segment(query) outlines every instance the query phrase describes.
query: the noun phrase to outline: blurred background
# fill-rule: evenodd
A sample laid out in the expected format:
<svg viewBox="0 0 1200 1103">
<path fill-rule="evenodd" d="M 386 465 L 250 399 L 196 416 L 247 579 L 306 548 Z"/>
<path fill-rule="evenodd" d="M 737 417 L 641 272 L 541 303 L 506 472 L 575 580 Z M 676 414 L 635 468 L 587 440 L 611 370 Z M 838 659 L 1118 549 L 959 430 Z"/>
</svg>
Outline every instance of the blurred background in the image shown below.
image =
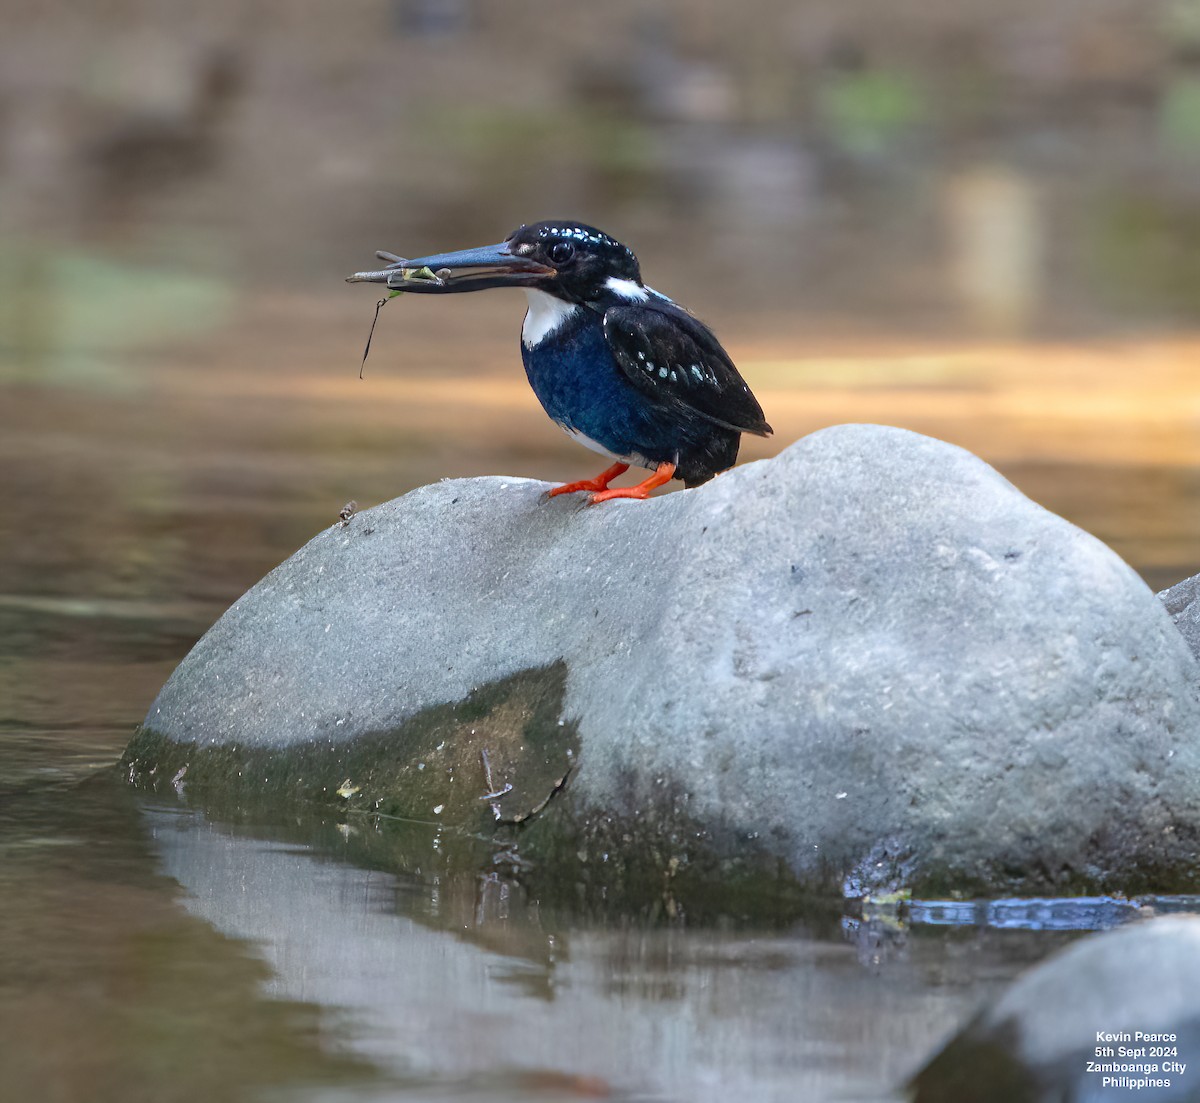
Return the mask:
<svg viewBox="0 0 1200 1103">
<path fill-rule="evenodd" d="M 0 1061 L 12 1099 L 234 1099 L 233 1086 L 309 1075 L 275 1033 L 281 1005 L 256 1004 L 243 950 L 181 914 L 131 811 L 74 786 L 114 761 L 175 663 L 231 601 L 355 501 L 364 508 L 441 477 L 504 473 L 565 481 L 595 474 L 595 459 L 552 426 L 527 387 L 519 361 L 520 293 L 393 300 L 382 313 L 363 381 L 357 375 L 376 294 L 341 281 L 384 248 L 409 256 L 499 241 L 521 222 L 568 216 L 598 225 L 636 249 L 648 280 L 711 323 L 761 400 L 777 436 L 746 442 L 744 456 L 759 459 L 830 423 L 877 420 L 931 434 L 976 451 L 1032 497 L 1108 542 L 1158 589 L 1200 568 L 1200 0 L 674 0 L 564 4 L 557 0 L 89 0 L 0 0 L 0 952 Z M 966 1014 L 977 991 L 949 987 L 953 1000 L 887 1059 L 897 1069 Z M 844 1069 L 876 1067 L 879 1047 L 841 1059 Z"/>
<path fill-rule="evenodd" d="M 17 594 L 229 600 L 353 499 L 366 506 L 439 476 L 503 472 L 566 480 L 595 466 L 544 418 L 523 382 L 516 341 L 524 300 L 518 293 L 392 303 L 382 317 L 364 382 L 356 376 L 375 296 L 341 281 L 382 247 L 410 255 L 499 240 L 520 222 L 567 215 L 599 225 L 634 246 L 648 279 L 712 323 L 761 398 L 778 435 L 746 452 L 760 457 L 823 425 L 850 420 L 889 421 L 973 448 L 1035 498 L 1109 541 L 1157 587 L 1200 566 L 1200 398 L 1200 0 L 824 1 L 560 4 L 545 0 L 361 0 L 335 5 L 289 0 L 106 0 L 86 5 L 1 2 L 0 79 L 0 475 L 6 485 L 4 590 Z"/>
</svg>

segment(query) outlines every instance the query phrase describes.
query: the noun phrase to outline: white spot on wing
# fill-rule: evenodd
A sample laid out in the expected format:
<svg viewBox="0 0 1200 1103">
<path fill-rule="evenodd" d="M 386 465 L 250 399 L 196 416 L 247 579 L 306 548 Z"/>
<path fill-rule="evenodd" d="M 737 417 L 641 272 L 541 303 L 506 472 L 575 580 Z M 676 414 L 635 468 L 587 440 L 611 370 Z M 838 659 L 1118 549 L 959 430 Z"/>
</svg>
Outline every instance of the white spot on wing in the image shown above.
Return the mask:
<svg viewBox="0 0 1200 1103">
<path fill-rule="evenodd" d="M 644 301 L 649 297 L 649 293 L 644 287 L 632 280 L 620 279 L 616 277 L 609 277 L 605 282 L 605 286 L 616 295 L 631 301 Z"/>
<path fill-rule="evenodd" d="M 566 302 L 537 289 L 526 289 L 529 307 L 522 326 L 522 342 L 526 348 L 534 348 L 546 337 L 557 330 L 570 318 L 580 311 L 579 305 Z"/>
</svg>

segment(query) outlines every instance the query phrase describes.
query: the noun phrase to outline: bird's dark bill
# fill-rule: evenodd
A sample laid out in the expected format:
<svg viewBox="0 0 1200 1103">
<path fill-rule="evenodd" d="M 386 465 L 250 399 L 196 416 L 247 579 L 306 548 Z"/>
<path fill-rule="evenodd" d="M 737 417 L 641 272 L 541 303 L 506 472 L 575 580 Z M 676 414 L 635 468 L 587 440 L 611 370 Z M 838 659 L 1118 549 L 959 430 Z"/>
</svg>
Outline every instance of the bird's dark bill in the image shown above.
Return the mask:
<svg viewBox="0 0 1200 1103">
<path fill-rule="evenodd" d="M 410 259 L 398 258 L 384 270 L 355 273 L 347 282 L 368 282 L 384 284 L 394 290 L 423 293 L 450 293 L 480 290 L 496 287 L 530 285 L 556 273 L 554 269 L 524 257 L 510 253 L 505 242 L 497 245 Z"/>
</svg>

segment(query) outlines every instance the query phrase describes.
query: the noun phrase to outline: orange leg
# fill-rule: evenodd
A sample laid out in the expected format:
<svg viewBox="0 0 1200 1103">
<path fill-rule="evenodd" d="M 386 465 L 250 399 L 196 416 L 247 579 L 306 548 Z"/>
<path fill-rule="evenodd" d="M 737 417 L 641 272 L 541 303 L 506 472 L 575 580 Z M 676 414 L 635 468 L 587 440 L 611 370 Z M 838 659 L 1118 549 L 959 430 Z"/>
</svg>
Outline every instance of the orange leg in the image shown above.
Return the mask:
<svg viewBox="0 0 1200 1103">
<path fill-rule="evenodd" d="M 674 476 L 676 465 L 672 463 L 663 463 L 658 465 L 656 471 L 641 483 L 635 486 L 601 490 L 591 495 L 591 504 L 618 498 L 641 499 L 648 498 L 650 491 L 670 481 Z"/>
<path fill-rule="evenodd" d="M 610 482 L 628 470 L 629 465 L 619 462 L 614 464 L 599 475 L 592 479 L 568 483 L 552 489 L 547 493 L 549 497 L 581 491 L 602 491 L 606 490 Z"/>
</svg>

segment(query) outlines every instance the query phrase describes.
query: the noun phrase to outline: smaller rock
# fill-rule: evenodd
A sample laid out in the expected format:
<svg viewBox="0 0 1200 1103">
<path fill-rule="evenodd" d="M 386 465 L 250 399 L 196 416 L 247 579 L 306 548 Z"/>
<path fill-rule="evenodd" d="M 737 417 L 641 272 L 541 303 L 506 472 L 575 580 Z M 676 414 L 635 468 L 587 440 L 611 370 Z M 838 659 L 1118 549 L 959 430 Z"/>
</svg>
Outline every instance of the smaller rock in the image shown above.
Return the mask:
<svg viewBox="0 0 1200 1103">
<path fill-rule="evenodd" d="M 1200 573 L 1180 582 L 1157 595 L 1161 600 L 1195 656 L 1200 660 Z"/>
<path fill-rule="evenodd" d="M 986 1008 L 913 1079 L 913 1103 L 1057 1103 L 1064 1100 L 1106 1100 L 1139 1096 L 1162 1103 L 1200 1100 L 1200 918 L 1179 916 L 1140 922 L 1077 942 L 1021 976 L 999 999 Z"/>
</svg>

